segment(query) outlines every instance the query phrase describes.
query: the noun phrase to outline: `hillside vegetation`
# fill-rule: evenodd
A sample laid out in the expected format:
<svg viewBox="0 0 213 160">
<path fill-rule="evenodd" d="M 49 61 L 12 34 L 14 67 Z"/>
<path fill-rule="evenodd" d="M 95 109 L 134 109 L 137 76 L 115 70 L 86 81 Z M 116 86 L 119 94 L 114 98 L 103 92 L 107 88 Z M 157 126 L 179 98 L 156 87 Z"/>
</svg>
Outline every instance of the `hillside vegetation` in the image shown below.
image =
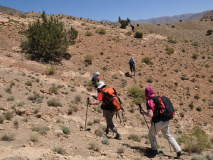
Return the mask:
<svg viewBox="0 0 213 160">
<path fill-rule="evenodd" d="M 68 46 L 67 54 L 70 56 L 59 63 L 42 63 L 38 61 L 32 61 L 28 55 L 28 51 L 20 49 L 22 42 L 27 40 L 24 31 L 40 17 L 40 13 L 28 12 L 25 17 L 0 13 L 0 82 L 1 88 L 0 97 L 1 101 L 0 108 L 0 158 L 5 159 L 85 159 L 129 159 L 133 160 L 140 159 L 159 159 L 158 154 L 155 158 L 146 154 L 146 150 L 150 145 L 147 137 L 148 131 L 143 118 L 139 111 L 134 99 L 128 90 L 134 87 L 142 91 L 150 84 L 155 90 L 156 94 L 162 94 L 170 98 L 176 110 L 175 118 L 170 121 L 171 134 L 175 137 L 186 152 L 181 159 L 190 160 L 197 153 L 202 157 L 212 157 L 213 124 L 213 35 L 206 35 L 208 30 L 213 30 L 213 22 L 209 19 L 202 21 L 181 22 L 170 25 L 143 25 L 135 26 L 135 32 L 143 32 L 143 38 L 136 38 L 129 25 L 124 30 L 117 24 L 104 23 L 86 19 L 63 15 L 53 15 L 63 23 L 66 29 L 74 28 L 79 32 L 74 44 Z M 108 86 L 116 89 L 123 103 L 124 115 L 122 123 L 114 116 L 114 122 L 122 136 L 122 141 L 115 140 L 111 131 L 107 140 L 102 135 L 106 124 L 99 106 L 89 107 L 87 121 L 88 131 L 84 130 L 86 111 L 86 101 L 88 96 L 92 101 L 92 95 L 97 95 L 96 90 L 89 85 L 92 76 L 96 71 L 100 71 L 100 77 Z M 170 146 L 160 133 L 157 137 L 160 152 L 163 159 L 176 159 L 176 152 L 170 152 Z M 197 140 L 196 150 L 190 150 L 183 142 L 185 136 L 187 141 L 187 135 L 196 137 L 195 129 L 203 134 L 204 149 Z M 132 78 L 128 76 L 130 72 L 128 62 L 132 55 L 136 61 L 136 76 Z M 141 104 L 145 109 L 145 102 Z M 188 142 L 189 146 L 194 146 Z"/>
</svg>

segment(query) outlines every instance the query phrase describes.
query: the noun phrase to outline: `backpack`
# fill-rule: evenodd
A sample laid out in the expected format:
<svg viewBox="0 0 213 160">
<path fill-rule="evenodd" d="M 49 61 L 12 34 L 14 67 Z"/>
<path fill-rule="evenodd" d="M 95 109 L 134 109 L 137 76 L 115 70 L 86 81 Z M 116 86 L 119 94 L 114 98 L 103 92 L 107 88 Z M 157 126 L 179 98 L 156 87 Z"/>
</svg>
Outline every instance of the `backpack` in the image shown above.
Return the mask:
<svg viewBox="0 0 213 160">
<path fill-rule="evenodd" d="M 173 106 L 169 98 L 165 96 L 161 95 L 158 96 L 150 98 L 151 99 L 154 101 L 156 108 L 156 113 L 155 117 L 152 118 L 152 122 L 156 123 L 160 121 L 167 121 L 172 119 L 175 115 L 174 107 Z M 148 101 L 147 104 L 148 106 Z"/>
<path fill-rule="evenodd" d="M 120 109 L 124 110 L 123 109 L 121 105 L 122 103 L 120 99 L 117 95 L 115 88 L 111 87 L 112 88 L 107 88 L 103 91 L 101 91 L 104 95 L 104 100 L 106 100 L 107 101 L 109 105 L 103 105 L 102 104 L 101 109 L 106 110 L 119 111 Z"/>
<path fill-rule="evenodd" d="M 96 74 L 94 74 L 91 81 L 96 82 L 97 80 L 98 75 Z"/>
<path fill-rule="evenodd" d="M 135 64 L 133 59 L 129 59 L 131 60 L 129 62 L 130 66 L 134 66 Z"/>
</svg>

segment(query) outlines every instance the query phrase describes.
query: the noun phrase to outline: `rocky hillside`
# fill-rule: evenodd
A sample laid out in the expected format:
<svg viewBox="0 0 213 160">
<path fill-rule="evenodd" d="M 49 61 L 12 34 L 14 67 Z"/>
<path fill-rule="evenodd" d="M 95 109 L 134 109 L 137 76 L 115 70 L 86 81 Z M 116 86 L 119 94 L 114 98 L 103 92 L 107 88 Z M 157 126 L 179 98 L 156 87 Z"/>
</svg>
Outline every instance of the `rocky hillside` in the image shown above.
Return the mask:
<svg viewBox="0 0 213 160">
<path fill-rule="evenodd" d="M 17 16 L 0 13 L 0 82 L 1 88 L 0 97 L 1 101 L 0 108 L 0 158 L 5 159 L 68 159 L 72 160 L 117 159 L 159 159 L 159 156 L 153 157 L 145 152 L 150 145 L 147 138 L 148 130 L 144 120 L 133 100 L 128 94 L 128 89 L 134 86 L 143 89 L 149 85 L 153 86 L 156 93 L 168 96 L 175 106 L 176 116 L 170 123 L 171 133 L 174 137 L 180 139 L 182 133 L 189 133 L 195 125 L 199 125 L 208 135 L 211 142 L 213 137 L 213 98 L 213 39 L 212 35 L 206 36 L 206 30 L 213 28 L 213 23 L 209 21 L 202 21 L 180 22 L 175 24 L 158 26 L 152 25 L 140 25 L 135 27 L 136 31 L 144 31 L 143 39 L 135 39 L 130 27 L 121 30 L 118 25 L 98 22 L 83 19 L 60 15 L 60 19 L 64 22 L 67 28 L 74 27 L 79 34 L 75 44 L 70 46 L 68 52 L 71 56 L 70 60 L 63 60 L 61 64 L 45 64 L 25 59 L 25 53 L 21 52 L 20 43 L 27 39 L 22 33 L 27 26 L 38 18 L 37 14 L 23 18 Z M 89 107 L 87 121 L 88 131 L 84 130 L 86 111 L 86 100 L 88 96 L 92 101 L 92 96 L 98 93 L 87 84 L 96 70 L 100 72 L 101 79 L 110 87 L 115 87 L 121 98 L 125 112 L 125 116 L 121 123 L 114 116 L 114 122 L 122 136 L 122 141 L 113 139 L 114 135 L 110 132 L 109 138 L 104 137 L 103 130 L 106 126 L 100 106 Z M 176 159 L 176 152 L 170 152 L 170 146 L 160 132 L 157 137 L 160 152 L 163 159 Z M 128 61 L 132 55 L 136 61 L 136 75 L 133 79 L 128 76 L 129 70 Z M 56 66 L 57 72 L 53 75 L 47 75 L 47 68 L 52 65 Z M 92 65 L 85 65 L 85 55 L 93 56 Z M 145 57 L 151 58 L 151 65 L 141 62 Z M 203 155 L 213 155 L 213 149 L 203 151 Z M 187 160 L 191 159 L 193 154 L 184 154 L 182 159 Z M 106 34 L 100 35 L 96 30 L 101 28 L 106 30 Z M 183 142 L 180 148 L 184 148 Z M 56 92 L 53 87 L 58 88 Z"/>
</svg>

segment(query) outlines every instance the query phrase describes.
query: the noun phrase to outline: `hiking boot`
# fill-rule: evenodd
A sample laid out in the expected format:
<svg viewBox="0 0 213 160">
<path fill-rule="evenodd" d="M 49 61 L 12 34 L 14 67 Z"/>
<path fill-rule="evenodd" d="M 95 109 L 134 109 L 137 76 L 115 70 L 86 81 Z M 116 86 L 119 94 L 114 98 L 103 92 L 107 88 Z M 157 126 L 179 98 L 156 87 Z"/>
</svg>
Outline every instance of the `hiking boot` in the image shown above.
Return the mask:
<svg viewBox="0 0 213 160">
<path fill-rule="evenodd" d="M 109 133 L 109 129 L 107 127 L 105 130 L 106 135 L 107 134 Z"/>
<path fill-rule="evenodd" d="M 152 148 L 147 148 L 146 151 L 146 153 L 150 154 L 154 154 L 154 155 L 158 154 L 158 151 L 156 150 L 150 149 Z"/>
<path fill-rule="evenodd" d="M 117 134 L 114 138 L 114 139 L 121 140 L 122 139 L 120 134 Z"/>
<path fill-rule="evenodd" d="M 177 154 L 178 159 L 181 155 L 183 155 L 183 152 L 181 151 L 180 150 Z"/>
</svg>

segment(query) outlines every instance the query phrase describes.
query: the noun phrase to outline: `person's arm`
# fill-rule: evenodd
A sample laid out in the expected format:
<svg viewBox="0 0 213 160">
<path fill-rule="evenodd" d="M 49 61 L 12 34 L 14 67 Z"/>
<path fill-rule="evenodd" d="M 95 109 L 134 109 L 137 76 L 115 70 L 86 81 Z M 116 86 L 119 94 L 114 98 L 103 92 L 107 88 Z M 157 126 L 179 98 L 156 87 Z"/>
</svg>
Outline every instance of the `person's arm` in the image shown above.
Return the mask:
<svg viewBox="0 0 213 160">
<path fill-rule="evenodd" d="M 99 100 L 97 100 L 93 102 L 87 102 L 87 104 L 92 105 L 98 105 L 102 102 Z"/>
<path fill-rule="evenodd" d="M 148 117 L 152 118 L 153 116 L 153 111 L 150 109 L 148 109 L 147 112 L 143 111 L 143 114 Z"/>
</svg>

